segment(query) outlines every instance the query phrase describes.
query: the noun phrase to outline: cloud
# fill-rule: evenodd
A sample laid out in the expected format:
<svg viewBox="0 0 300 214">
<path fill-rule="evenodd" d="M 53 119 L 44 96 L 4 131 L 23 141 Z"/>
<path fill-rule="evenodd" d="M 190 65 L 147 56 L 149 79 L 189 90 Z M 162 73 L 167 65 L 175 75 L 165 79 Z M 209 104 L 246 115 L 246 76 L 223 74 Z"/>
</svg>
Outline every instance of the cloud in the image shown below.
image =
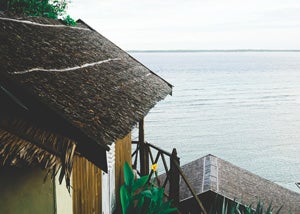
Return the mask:
<svg viewBox="0 0 300 214">
<path fill-rule="evenodd" d="M 69 9 L 70 14 L 76 18 L 82 18 L 100 32 L 120 46 L 125 49 L 177 49 L 181 48 L 206 49 L 215 49 L 217 44 L 219 49 L 243 47 L 244 48 L 279 48 L 283 49 L 290 48 L 296 48 L 300 49 L 299 39 L 293 35 L 299 35 L 300 6 L 300 2 L 295 0 L 288 0 L 284 2 L 275 0 L 256 0 L 250 1 L 228 0 L 171 0 L 102 0 L 74 0 Z M 286 40 L 281 37 L 290 38 Z"/>
</svg>

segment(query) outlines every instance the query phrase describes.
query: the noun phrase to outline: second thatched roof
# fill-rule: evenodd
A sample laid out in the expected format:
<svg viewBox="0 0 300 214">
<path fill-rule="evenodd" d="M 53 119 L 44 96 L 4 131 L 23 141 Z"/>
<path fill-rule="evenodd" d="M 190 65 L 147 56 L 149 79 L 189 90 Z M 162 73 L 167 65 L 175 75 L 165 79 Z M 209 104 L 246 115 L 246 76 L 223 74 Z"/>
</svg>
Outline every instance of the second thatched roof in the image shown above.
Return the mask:
<svg viewBox="0 0 300 214">
<path fill-rule="evenodd" d="M 189 180 L 197 195 L 207 200 L 204 195 L 209 192 L 214 194 L 208 194 L 210 203 L 213 203 L 218 195 L 229 199 L 238 201 L 243 205 L 255 204 L 259 201 L 263 203 L 267 207 L 270 203 L 275 210 L 281 209 L 281 213 L 300 213 L 300 194 L 292 191 L 239 167 L 217 157 L 212 155 L 208 155 L 198 159 L 182 166 L 182 170 Z M 188 188 L 183 181 L 180 181 L 180 200 L 183 205 L 190 205 L 189 203 L 193 201 L 192 196 Z M 187 207 L 192 211 L 195 207 Z"/>
</svg>

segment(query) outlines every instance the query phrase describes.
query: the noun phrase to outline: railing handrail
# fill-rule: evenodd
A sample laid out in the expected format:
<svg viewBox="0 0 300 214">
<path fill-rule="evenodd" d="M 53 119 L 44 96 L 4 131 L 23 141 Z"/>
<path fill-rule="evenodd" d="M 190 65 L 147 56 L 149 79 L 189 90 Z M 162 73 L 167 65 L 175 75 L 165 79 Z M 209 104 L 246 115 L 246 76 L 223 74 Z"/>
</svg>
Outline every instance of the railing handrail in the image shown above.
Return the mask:
<svg viewBox="0 0 300 214">
<path fill-rule="evenodd" d="M 150 147 L 154 148 L 155 149 L 168 156 L 170 157 L 173 155 L 171 153 L 164 150 L 154 145 L 149 143 L 146 141 L 147 142 L 143 142 Z M 132 141 L 132 144 L 137 144 L 140 142 L 138 141 Z"/>
<path fill-rule="evenodd" d="M 178 202 L 174 203 L 178 205 L 179 201 L 179 181 L 174 180 L 174 174 L 170 180 L 170 175 L 169 175 L 172 168 L 172 173 L 174 173 L 178 176 L 180 175 L 183 179 L 199 207 L 204 214 L 208 214 L 207 213 L 202 203 L 198 197 L 192 186 L 188 180 L 188 179 L 182 170 L 179 163 L 179 159 L 177 156 L 176 148 L 175 150 L 174 148 L 172 153 L 170 153 L 154 145 L 147 142 L 143 142 L 143 146 L 146 146 L 147 154 L 145 154 L 151 156 L 148 159 L 150 163 L 151 160 L 152 164 L 153 164 L 158 162 L 159 156 L 161 156 L 166 172 L 166 178 L 164 183 L 162 186 L 164 187 L 166 184 L 168 180 L 170 184 L 170 190 L 172 187 L 172 196 L 170 191 L 168 196 L 174 199 L 176 198 Z M 132 144 L 137 144 L 137 149 L 133 152 L 132 157 L 137 154 L 139 149 L 140 150 L 141 148 L 139 142 L 140 141 L 132 141 Z M 170 160 L 170 169 L 167 169 L 165 160 L 164 155 L 165 155 L 169 156 Z M 155 159 L 154 159 L 151 151 L 150 148 L 157 150 L 157 154 Z M 152 176 L 154 172 L 154 171 L 151 170 L 149 174 L 149 178 L 148 182 L 150 182 Z M 173 185 L 171 188 L 171 181 L 176 183 L 177 187 L 175 187 L 175 191 Z M 173 196 L 175 195 L 178 190 L 178 196 Z M 155 171 L 155 175 L 157 179 L 157 174 Z M 175 168 L 177 172 L 174 172 L 174 168 Z M 136 166 L 136 160 L 135 162 L 135 168 Z"/>
</svg>

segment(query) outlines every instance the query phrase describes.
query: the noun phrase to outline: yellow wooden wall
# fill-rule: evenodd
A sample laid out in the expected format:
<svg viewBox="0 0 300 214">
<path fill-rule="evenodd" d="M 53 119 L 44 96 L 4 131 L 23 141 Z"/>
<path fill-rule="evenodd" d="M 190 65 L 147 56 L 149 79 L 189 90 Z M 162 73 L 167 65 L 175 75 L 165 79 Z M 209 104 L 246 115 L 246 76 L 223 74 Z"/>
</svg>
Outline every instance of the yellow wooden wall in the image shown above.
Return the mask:
<svg viewBox="0 0 300 214">
<path fill-rule="evenodd" d="M 73 214 L 84 214 L 103 213 L 101 208 L 102 204 L 101 199 L 101 170 L 94 165 L 83 157 L 75 156 L 74 160 L 73 169 Z"/>
<path fill-rule="evenodd" d="M 115 173 L 116 181 L 115 185 L 116 189 L 117 211 L 116 213 L 121 213 L 121 207 L 119 197 L 119 192 L 120 186 L 124 183 L 123 168 L 125 161 L 127 161 L 131 166 L 131 134 L 128 134 L 127 136 L 122 139 L 116 141 L 115 151 L 116 155 L 115 164 Z"/>
<path fill-rule="evenodd" d="M 73 176 L 73 214 L 85 214 L 102 213 L 101 188 L 101 170 L 94 165 L 83 157 L 75 156 L 74 160 L 72 178 Z M 124 183 L 123 166 L 126 160 L 131 165 L 131 134 L 129 134 L 122 139 L 116 141 L 115 150 L 115 177 L 117 208 L 116 213 L 120 213 L 119 190 L 120 186 Z"/>
</svg>

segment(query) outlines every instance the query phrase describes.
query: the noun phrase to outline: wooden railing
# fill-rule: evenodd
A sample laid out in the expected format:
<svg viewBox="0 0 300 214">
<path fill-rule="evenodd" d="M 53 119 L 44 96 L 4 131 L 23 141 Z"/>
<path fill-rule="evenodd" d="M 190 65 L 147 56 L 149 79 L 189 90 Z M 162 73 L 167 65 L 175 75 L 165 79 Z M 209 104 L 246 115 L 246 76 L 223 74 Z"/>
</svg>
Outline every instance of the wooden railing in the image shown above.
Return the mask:
<svg viewBox="0 0 300 214">
<path fill-rule="evenodd" d="M 204 207 L 186 176 L 183 172 L 180 166 L 180 159 L 177 155 L 177 152 L 175 148 L 173 149 L 172 154 L 156 146 L 144 141 L 144 125 L 142 120 L 139 124 L 139 141 L 132 141 L 132 145 L 136 146 L 132 154 L 132 166 L 140 176 L 149 175 L 149 179 L 148 182 L 163 188 L 166 190 L 165 194 L 167 198 L 173 201 L 173 207 L 179 207 L 180 197 L 179 199 L 180 186 L 179 188 L 180 177 L 183 179 L 200 209 L 202 214 L 207 214 L 207 213 Z M 163 168 L 163 175 L 158 176 L 157 171 L 150 170 L 150 166 L 158 163 L 159 161 L 162 162 Z"/>
</svg>

